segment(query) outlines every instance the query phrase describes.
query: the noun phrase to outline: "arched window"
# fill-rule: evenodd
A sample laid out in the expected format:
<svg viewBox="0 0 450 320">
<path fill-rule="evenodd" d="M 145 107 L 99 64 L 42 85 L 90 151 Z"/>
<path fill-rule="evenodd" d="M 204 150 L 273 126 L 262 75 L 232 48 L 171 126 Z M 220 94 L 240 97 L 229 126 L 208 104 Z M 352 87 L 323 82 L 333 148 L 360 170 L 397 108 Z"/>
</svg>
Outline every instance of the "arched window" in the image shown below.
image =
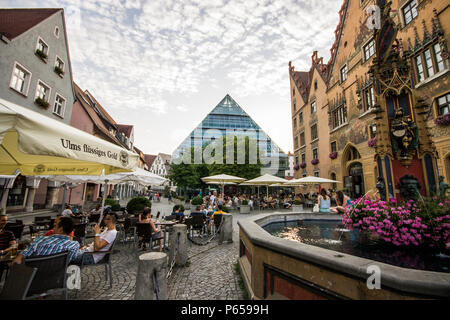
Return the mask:
<svg viewBox="0 0 450 320">
<path fill-rule="evenodd" d="M 347 151 L 346 160 L 348 161 L 352 161 L 358 159 L 362 158 L 361 157 L 357 149 L 353 147 L 350 147 Z"/>
</svg>

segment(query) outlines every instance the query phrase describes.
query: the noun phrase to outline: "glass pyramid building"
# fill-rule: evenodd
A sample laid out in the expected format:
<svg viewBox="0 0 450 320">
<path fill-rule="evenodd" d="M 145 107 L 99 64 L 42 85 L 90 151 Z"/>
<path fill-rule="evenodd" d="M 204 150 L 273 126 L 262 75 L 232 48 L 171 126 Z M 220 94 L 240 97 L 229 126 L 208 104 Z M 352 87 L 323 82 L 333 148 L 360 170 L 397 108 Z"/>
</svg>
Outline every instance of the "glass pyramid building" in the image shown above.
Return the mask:
<svg viewBox="0 0 450 320">
<path fill-rule="evenodd" d="M 272 168 L 275 162 L 279 163 L 277 172 L 273 170 L 267 172 L 284 178 L 285 174 L 285 170 L 288 170 L 288 157 L 237 103 L 228 93 L 222 100 L 205 118 L 191 133 L 173 153 L 172 158 L 174 162 L 181 157 L 186 150 L 190 150 L 193 147 L 203 147 L 206 143 L 224 136 L 247 136 L 257 141 L 259 148 L 266 152 L 266 157 L 272 159 L 277 158 L 277 161 L 272 161 Z M 267 166 L 271 166 L 270 162 Z"/>
</svg>

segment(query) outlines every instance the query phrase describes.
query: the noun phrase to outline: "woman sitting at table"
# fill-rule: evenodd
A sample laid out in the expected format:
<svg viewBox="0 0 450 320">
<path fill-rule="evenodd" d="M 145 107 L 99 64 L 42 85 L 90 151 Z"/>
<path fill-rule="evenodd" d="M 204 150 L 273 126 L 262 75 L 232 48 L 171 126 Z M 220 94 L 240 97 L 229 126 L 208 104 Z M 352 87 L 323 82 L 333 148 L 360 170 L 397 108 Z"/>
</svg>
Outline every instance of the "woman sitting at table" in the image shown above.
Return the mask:
<svg viewBox="0 0 450 320">
<path fill-rule="evenodd" d="M 145 207 L 141 215 L 139 215 L 139 223 L 146 223 L 150 224 L 152 229 L 154 232 L 151 239 L 143 239 L 143 237 L 139 237 L 138 249 L 142 246 L 142 250 L 144 251 L 147 249 L 146 246 L 146 240 L 152 241 L 156 239 L 159 239 L 159 250 L 161 253 L 162 249 L 162 235 L 161 230 L 157 229 L 156 226 L 151 218 L 152 218 L 151 212 L 151 208 L 147 207 Z"/>
</svg>

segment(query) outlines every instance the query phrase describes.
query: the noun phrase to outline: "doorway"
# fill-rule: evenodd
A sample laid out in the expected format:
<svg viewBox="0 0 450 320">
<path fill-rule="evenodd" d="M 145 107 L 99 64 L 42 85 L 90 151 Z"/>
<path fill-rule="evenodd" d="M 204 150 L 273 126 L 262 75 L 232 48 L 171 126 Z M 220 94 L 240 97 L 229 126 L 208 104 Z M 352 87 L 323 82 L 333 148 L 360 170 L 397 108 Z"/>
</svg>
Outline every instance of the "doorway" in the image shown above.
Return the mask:
<svg viewBox="0 0 450 320">
<path fill-rule="evenodd" d="M 19 174 L 16 178 L 14 182 L 13 186 L 9 191 L 6 206 L 14 209 L 18 208 L 22 208 L 25 207 L 25 203 L 27 196 L 27 192 L 28 190 L 26 186 L 26 177 Z"/>
</svg>

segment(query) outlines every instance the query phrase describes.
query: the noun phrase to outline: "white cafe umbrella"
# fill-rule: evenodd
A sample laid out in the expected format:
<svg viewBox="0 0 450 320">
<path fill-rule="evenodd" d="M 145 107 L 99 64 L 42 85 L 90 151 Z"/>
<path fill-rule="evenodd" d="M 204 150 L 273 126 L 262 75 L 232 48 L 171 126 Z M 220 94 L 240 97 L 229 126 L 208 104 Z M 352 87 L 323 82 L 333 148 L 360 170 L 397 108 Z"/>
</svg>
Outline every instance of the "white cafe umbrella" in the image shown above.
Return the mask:
<svg viewBox="0 0 450 320">
<path fill-rule="evenodd" d="M 267 196 L 268 198 L 268 186 L 269 186 L 282 183 L 286 183 L 288 180 L 275 176 L 269 174 L 265 174 L 257 178 L 245 181 L 245 185 L 247 185 L 266 186 L 266 190 Z"/>
<path fill-rule="evenodd" d="M 291 180 L 285 183 L 285 186 L 293 186 L 317 184 L 330 183 L 339 183 L 339 181 L 328 179 L 312 176 L 308 176 L 302 178 Z"/>
<path fill-rule="evenodd" d="M 105 192 L 107 184 L 116 184 L 129 181 L 139 183 L 143 185 L 160 185 L 166 181 L 167 179 L 147 171 L 140 168 L 136 168 L 136 170 L 129 172 L 124 172 L 113 174 L 108 175 L 92 176 L 67 175 L 63 175 L 41 176 L 41 178 L 45 178 L 52 181 L 64 182 L 81 183 L 99 183 L 104 184 Z M 105 195 L 103 195 L 102 200 L 102 205 L 99 223 L 101 222 L 103 216 L 103 212 L 105 199 Z"/>
<path fill-rule="evenodd" d="M 118 172 L 130 171 L 136 168 L 138 161 L 138 155 L 121 147 L 64 123 L 0 98 L 0 175 L 13 175 L 18 168 L 22 175 L 28 176 L 43 175 L 58 175 L 63 174 L 83 175 L 87 174 L 98 175 L 104 170 L 107 174 Z"/>
<path fill-rule="evenodd" d="M 218 184 L 222 186 L 222 192 L 224 195 L 224 187 L 225 183 L 237 183 L 245 181 L 245 179 L 243 178 L 238 177 L 224 174 L 219 174 L 221 175 L 217 175 L 201 178 L 202 181 L 209 184 Z"/>
</svg>

